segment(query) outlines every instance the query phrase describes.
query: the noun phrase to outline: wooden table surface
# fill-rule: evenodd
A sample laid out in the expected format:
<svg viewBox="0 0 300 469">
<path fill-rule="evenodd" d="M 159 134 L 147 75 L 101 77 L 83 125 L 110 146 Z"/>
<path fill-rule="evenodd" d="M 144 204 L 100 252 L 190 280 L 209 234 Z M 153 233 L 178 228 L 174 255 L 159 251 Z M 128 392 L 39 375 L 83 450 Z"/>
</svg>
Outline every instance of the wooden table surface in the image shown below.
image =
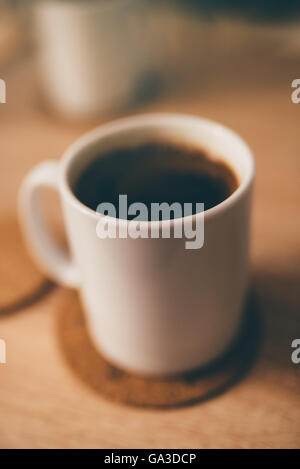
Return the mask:
<svg viewBox="0 0 300 469">
<path fill-rule="evenodd" d="M 264 327 L 262 347 L 254 366 L 240 382 L 222 395 L 200 404 L 179 409 L 155 410 L 136 408 L 114 403 L 96 394 L 75 377 L 63 359 L 58 347 L 54 319 L 63 290 L 57 287 L 37 302 L 13 314 L 0 316 L 0 335 L 7 343 L 7 365 L 0 365 L 0 448 L 7 448 L 215 448 L 300 448 L 300 367 L 291 363 L 291 340 L 300 337 L 300 220 L 299 216 L 300 198 L 299 178 L 300 174 L 300 105 L 292 104 L 290 84 L 297 71 L 293 66 L 280 71 L 280 76 L 269 82 L 227 86 L 226 93 L 221 85 L 211 90 L 195 89 L 192 93 L 170 98 L 164 97 L 142 108 L 138 112 L 158 110 L 187 112 L 205 116 L 221 122 L 235 129 L 248 141 L 256 156 L 257 173 L 253 217 L 252 242 L 252 276 Z M 16 194 L 24 174 L 36 163 L 49 158 L 59 159 L 65 147 L 90 126 L 71 124 L 58 120 L 44 112 L 38 105 L 30 67 L 21 66 L 6 76 L 9 102 L 0 106 L 0 208 L 1 218 L 15 212 Z"/>
</svg>

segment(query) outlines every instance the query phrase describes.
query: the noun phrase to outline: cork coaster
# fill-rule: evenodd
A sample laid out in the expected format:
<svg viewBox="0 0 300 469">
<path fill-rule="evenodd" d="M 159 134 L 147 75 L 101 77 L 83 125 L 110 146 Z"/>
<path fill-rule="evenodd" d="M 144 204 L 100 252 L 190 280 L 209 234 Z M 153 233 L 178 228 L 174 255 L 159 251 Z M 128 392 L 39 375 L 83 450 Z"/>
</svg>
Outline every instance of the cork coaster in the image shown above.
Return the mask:
<svg viewBox="0 0 300 469">
<path fill-rule="evenodd" d="M 109 364 L 94 347 L 88 335 L 82 310 L 78 297 L 75 293 L 65 291 L 60 308 L 57 312 L 57 330 L 60 347 L 67 362 L 75 374 L 85 383 L 96 392 L 114 401 L 137 406 L 165 408 L 190 404 L 206 400 L 223 392 L 240 380 L 249 370 L 255 359 L 259 348 L 260 326 L 259 317 L 253 296 L 248 301 L 245 313 L 245 319 L 238 339 L 230 351 L 220 360 L 208 368 L 191 372 L 185 375 L 168 379 L 156 378 L 146 378 L 140 375 L 128 373 Z"/>
<path fill-rule="evenodd" d="M 10 312 L 21 307 L 26 305 L 40 296 L 50 288 L 50 283 L 34 266 L 27 253 L 17 220 L 14 218 L 6 218 L 0 221 L 0 238 L 1 252 L 0 275 L 0 314 Z"/>
</svg>

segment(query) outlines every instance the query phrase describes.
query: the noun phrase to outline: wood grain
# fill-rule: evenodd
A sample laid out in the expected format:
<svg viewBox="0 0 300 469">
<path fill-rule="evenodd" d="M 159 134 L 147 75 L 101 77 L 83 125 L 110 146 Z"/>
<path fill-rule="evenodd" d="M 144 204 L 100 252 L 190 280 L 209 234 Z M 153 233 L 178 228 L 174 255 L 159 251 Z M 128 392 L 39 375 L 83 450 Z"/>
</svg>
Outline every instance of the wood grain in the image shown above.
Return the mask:
<svg viewBox="0 0 300 469">
<path fill-rule="evenodd" d="M 0 365 L 0 448 L 7 448 L 133 448 L 300 448 L 300 365 L 293 365 L 290 358 L 292 338 L 300 338 L 300 220 L 299 215 L 300 193 L 299 179 L 300 171 L 300 107 L 290 102 L 290 81 L 297 76 L 297 66 L 292 64 L 277 65 L 282 79 L 271 82 L 227 85 L 225 90 L 220 86 L 202 89 L 199 85 L 193 91 L 174 98 L 163 98 L 143 108 L 142 111 L 162 110 L 187 112 L 205 116 L 224 123 L 243 135 L 255 152 L 257 167 L 257 175 L 253 214 L 252 245 L 252 279 L 259 301 L 264 327 L 263 347 L 253 369 L 242 381 L 222 395 L 201 404 L 181 409 L 153 410 L 130 407 L 111 402 L 93 392 L 74 376 L 60 354 L 53 317 L 65 291 L 57 288 L 39 301 L 12 315 L 0 317 L 0 335 L 7 343 L 7 365 Z M 30 67 L 23 66 L 7 80 L 10 97 L 8 104 L 0 108 L 1 159 L 0 166 L 1 189 L 0 212 L 3 218 L 15 210 L 16 193 L 23 175 L 36 163 L 47 158 L 59 158 L 64 148 L 89 126 L 63 123 L 44 113 L 36 101 Z"/>
</svg>

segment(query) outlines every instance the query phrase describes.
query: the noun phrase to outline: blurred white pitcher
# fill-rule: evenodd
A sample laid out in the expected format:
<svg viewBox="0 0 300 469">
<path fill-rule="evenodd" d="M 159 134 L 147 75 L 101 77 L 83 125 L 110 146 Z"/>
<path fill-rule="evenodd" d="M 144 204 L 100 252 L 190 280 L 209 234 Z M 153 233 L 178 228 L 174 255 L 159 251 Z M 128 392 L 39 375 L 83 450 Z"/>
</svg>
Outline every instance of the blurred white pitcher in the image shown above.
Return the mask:
<svg viewBox="0 0 300 469">
<path fill-rule="evenodd" d="M 60 162 L 51 161 L 40 164 L 26 177 L 20 192 L 19 205 L 21 221 L 29 247 L 37 263 L 47 274 L 60 283 L 79 289 L 85 309 L 88 329 L 96 347 L 112 362 L 126 369 L 154 375 L 178 373 L 205 365 L 215 359 L 229 347 L 241 324 L 242 310 L 247 284 L 249 227 L 252 183 L 254 175 L 254 164 L 251 151 L 240 137 L 225 127 L 206 119 L 174 114 L 152 114 L 122 119 L 102 126 L 83 137 L 68 149 Z M 238 188 L 223 202 L 207 211 L 193 215 L 194 219 L 204 216 L 205 229 L 204 246 L 200 249 L 186 249 L 184 238 L 99 239 L 96 234 L 97 224 L 103 215 L 88 208 L 74 194 L 74 188 L 83 170 L 96 158 L 112 150 L 156 140 L 160 137 L 198 147 L 231 166 L 238 178 Z M 39 190 L 44 186 L 56 188 L 60 194 L 72 255 L 71 259 L 57 248 L 45 226 L 39 204 Z M 184 223 L 183 217 L 170 220 L 173 225 Z M 124 219 L 111 219 L 121 226 L 129 222 Z M 165 221 L 150 221 L 161 224 Z"/>
<path fill-rule="evenodd" d="M 145 27 L 143 26 L 145 9 L 149 4 L 147 0 L 41 0 L 35 3 L 35 19 L 39 65 L 45 97 L 59 112 L 72 117 L 87 117 L 113 111 L 129 104 L 133 98 L 147 69 L 150 65 L 146 43 Z"/>
</svg>

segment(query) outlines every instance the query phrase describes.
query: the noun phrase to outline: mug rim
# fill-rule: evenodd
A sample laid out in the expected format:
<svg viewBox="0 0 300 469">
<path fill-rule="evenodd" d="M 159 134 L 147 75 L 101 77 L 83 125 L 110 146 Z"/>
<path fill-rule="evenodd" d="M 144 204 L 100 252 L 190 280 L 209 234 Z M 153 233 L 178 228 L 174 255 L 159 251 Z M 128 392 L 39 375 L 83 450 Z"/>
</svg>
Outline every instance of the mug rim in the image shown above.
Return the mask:
<svg viewBox="0 0 300 469">
<path fill-rule="evenodd" d="M 239 182 L 238 188 L 224 200 L 215 206 L 207 210 L 187 216 L 164 220 L 152 220 L 139 221 L 141 229 L 150 227 L 163 227 L 164 224 L 178 224 L 188 220 L 193 221 L 197 218 L 204 216 L 206 220 L 224 212 L 234 205 L 248 189 L 254 179 L 255 173 L 255 162 L 253 154 L 250 148 L 241 136 L 231 129 L 215 121 L 205 118 L 189 114 L 158 112 L 160 113 L 149 113 L 139 114 L 117 119 L 101 125 L 85 133 L 66 149 L 60 161 L 59 182 L 59 187 L 62 194 L 71 205 L 82 213 L 93 218 L 97 221 L 103 217 L 116 223 L 120 226 L 126 227 L 131 220 L 107 216 L 95 211 L 87 206 L 78 199 L 72 189 L 68 177 L 68 171 L 74 159 L 89 145 L 117 132 L 142 128 L 153 125 L 158 125 L 159 121 L 163 123 L 178 124 L 185 122 L 195 125 L 208 125 L 229 135 L 244 147 L 246 157 L 248 161 L 249 168 L 244 180 Z"/>
</svg>

